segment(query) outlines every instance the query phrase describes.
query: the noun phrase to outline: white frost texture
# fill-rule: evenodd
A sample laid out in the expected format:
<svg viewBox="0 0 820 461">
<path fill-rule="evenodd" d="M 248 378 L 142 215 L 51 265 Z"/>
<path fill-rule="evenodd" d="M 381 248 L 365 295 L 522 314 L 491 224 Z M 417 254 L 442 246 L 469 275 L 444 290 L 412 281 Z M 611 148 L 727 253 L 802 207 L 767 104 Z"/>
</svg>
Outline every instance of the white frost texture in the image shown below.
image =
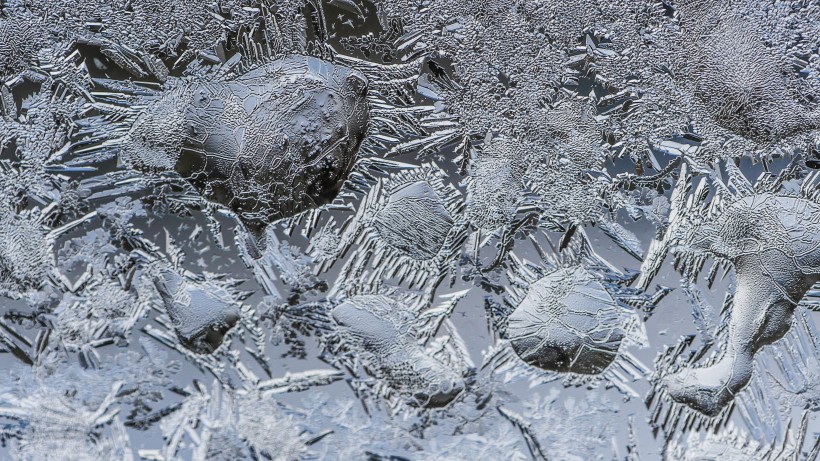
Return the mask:
<svg viewBox="0 0 820 461">
<path fill-rule="evenodd" d="M 820 455 L 820 142 L 820 0 L 0 0 L 0 460 L 225 461 L 461 461 L 816 460 Z"/>
</svg>

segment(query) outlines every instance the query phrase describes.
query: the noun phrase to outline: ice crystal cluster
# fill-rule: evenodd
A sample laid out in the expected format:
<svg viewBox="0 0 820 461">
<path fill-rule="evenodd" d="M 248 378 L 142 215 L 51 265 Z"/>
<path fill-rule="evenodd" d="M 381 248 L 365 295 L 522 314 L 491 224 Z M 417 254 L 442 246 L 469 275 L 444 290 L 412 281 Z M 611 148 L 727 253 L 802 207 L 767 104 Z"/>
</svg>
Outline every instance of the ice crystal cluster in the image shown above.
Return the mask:
<svg viewBox="0 0 820 461">
<path fill-rule="evenodd" d="M 0 2 L 0 365 L 0 460 L 373 460 L 815 460 L 820 453 L 820 335 L 813 320 L 820 304 L 820 3 L 814 0 L 7 0 Z"/>
</svg>

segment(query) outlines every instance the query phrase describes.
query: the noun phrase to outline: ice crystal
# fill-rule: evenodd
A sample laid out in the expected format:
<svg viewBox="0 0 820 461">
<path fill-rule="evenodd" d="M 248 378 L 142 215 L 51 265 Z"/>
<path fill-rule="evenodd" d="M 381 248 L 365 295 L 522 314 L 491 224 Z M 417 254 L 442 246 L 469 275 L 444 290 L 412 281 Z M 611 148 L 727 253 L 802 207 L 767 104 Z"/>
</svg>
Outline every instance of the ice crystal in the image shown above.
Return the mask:
<svg viewBox="0 0 820 461">
<path fill-rule="evenodd" d="M 363 459 L 375 460 L 546 459 L 816 459 L 819 345 L 814 320 L 820 307 L 820 105 L 820 5 L 811 1 L 626 0 L 600 1 L 328 0 L 8 0 L 0 5 L 0 347 L 7 372 L 0 379 L 0 459 L 228 460 Z"/>
</svg>

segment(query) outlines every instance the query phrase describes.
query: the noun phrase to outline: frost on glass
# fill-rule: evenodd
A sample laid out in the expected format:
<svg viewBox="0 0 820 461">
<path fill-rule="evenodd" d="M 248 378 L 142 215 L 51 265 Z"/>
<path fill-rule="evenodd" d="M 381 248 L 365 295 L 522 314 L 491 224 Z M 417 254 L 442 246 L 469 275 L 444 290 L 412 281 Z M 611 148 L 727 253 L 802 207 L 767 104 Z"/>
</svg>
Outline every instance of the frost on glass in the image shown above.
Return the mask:
<svg viewBox="0 0 820 461">
<path fill-rule="evenodd" d="M 446 0 L 11 0 L 0 3 L 0 354 L 0 460 L 403 460 L 816 459 L 820 453 L 820 338 L 814 321 L 820 298 L 820 3 L 795 0 L 484 1 Z"/>
</svg>

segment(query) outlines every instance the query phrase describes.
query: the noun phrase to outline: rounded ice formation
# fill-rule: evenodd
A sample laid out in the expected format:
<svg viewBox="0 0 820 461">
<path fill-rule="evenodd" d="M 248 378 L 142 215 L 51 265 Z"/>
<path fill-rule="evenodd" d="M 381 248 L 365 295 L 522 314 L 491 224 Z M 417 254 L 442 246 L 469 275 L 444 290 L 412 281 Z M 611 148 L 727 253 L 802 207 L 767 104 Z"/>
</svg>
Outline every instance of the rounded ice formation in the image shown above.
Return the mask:
<svg viewBox="0 0 820 461">
<path fill-rule="evenodd" d="M 166 268 L 161 270 L 154 278 L 154 284 L 162 300 L 167 313 L 172 322 L 177 336 L 183 346 L 199 354 L 209 354 L 220 346 L 225 334 L 238 322 L 240 315 L 239 310 L 225 290 L 211 284 L 201 284 L 190 281 L 174 271 Z"/>
<path fill-rule="evenodd" d="M 252 233 L 261 240 L 266 224 L 333 201 L 355 162 L 355 157 L 368 128 L 367 81 L 362 73 L 315 58 L 293 55 L 268 64 L 226 81 L 193 81 L 179 86 L 150 105 L 137 119 L 126 136 L 120 152 L 121 159 L 133 168 L 150 171 L 175 171 L 192 183 L 208 201 L 220 204 L 234 211 Z"/>
<path fill-rule="evenodd" d="M 688 50 L 690 66 L 688 71 L 695 94 L 716 123 L 737 134 L 761 142 L 771 142 L 799 132 L 820 128 L 820 115 L 799 104 L 789 90 L 776 58 L 765 45 L 755 24 L 733 12 L 725 2 L 690 0 L 681 3 L 681 9 L 685 24 L 691 38 Z"/>
<path fill-rule="evenodd" d="M 767 193 L 743 198 L 733 204 L 713 222 L 700 226 L 690 238 L 691 244 L 728 260 L 734 265 L 736 273 L 736 286 L 728 333 L 728 341 L 719 360 L 708 367 L 686 368 L 677 373 L 666 376 L 663 383 L 672 398 L 710 416 L 718 414 L 749 382 L 753 373 L 754 356 L 759 349 L 783 337 L 791 325 L 794 308 L 812 285 L 820 280 L 820 205 L 802 198 L 777 196 Z"/>
<path fill-rule="evenodd" d="M 354 297 L 335 307 L 331 314 L 339 332 L 348 346 L 368 356 L 369 362 L 375 364 L 378 372 L 393 389 L 411 396 L 410 403 L 429 408 L 445 406 L 456 398 L 465 388 L 463 377 L 454 370 L 432 357 L 417 343 L 417 339 L 409 327 L 410 319 L 402 319 L 403 308 L 397 301 L 382 295 L 362 295 Z"/>
<path fill-rule="evenodd" d="M 531 284 L 525 297 L 509 317 L 506 334 L 515 352 L 527 363 L 551 371 L 584 374 L 598 374 L 605 370 L 617 357 L 619 347 L 624 335 L 619 316 L 619 308 L 611 296 L 591 274 L 581 267 L 559 269 Z"/>
<path fill-rule="evenodd" d="M 390 194 L 384 207 L 376 214 L 373 224 L 376 231 L 387 243 L 412 259 L 422 261 L 434 258 L 443 246 L 454 222 L 442 199 L 427 181 L 417 181 L 403 186 Z"/>
</svg>

